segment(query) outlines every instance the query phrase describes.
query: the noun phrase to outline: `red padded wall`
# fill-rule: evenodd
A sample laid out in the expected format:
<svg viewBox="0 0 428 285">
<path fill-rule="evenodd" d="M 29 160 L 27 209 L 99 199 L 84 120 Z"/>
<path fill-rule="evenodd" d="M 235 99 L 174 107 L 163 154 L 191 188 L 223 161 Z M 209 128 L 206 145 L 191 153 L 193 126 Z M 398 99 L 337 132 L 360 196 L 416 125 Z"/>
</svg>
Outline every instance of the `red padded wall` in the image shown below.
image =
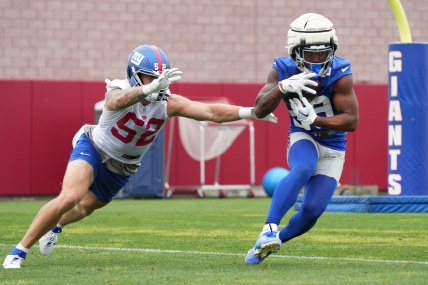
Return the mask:
<svg viewBox="0 0 428 285">
<path fill-rule="evenodd" d="M 35 195 L 54 194 L 59 193 L 63 176 L 72 146 L 71 141 L 73 136 L 83 123 L 94 123 L 94 103 L 104 99 L 105 89 L 104 82 L 25 81 L 11 80 L 0 80 L 1 99 L 4 107 L 0 115 L 3 125 L 2 139 L 0 145 L 4 152 L 0 166 L 2 182 L 0 186 L 0 195 Z M 379 185 L 380 189 L 386 189 L 387 177 L 387 85 L 357 85 L 355 87 L 360 106 L 360 124 L 357 132 L 348 134 L 348 150 L 346 156 L 345 168 L 341 180 L 341 184 Z M 256 138 L 256 183 L 260 184 L 264 173 L 273 166 L 286 166 L 286 144 L 289 119 L 283 103 L 274 111 L 281 124 L 273 124 L 261 121 L 254 121 Z M 263 84 L 201 83 L 178 83 L 171 86 L 171 91 L 192 98 L 228 97 L 235 104 L 245 106 L 253 106 L 258 92 Z M 249 183 L 249 157 L 248 130 L 246 130 L 222 157 L 220 183 Z M 170 185 L 193 185 L 199 183 L 199 163 L 188 156 L 180 142 L 178 135 L 178 124 L 176 124 L 170 179 Z M 214 160 L 207 162 L 206 181 L 212 184 L 214 176 Z M 164 133 L 168 141 L 169 122 Z"/>
<path fill-rule="evenodd" d="M 351 182 L 356 185 L 379 185 L 379 189 L 387 189 L 388 157 L 388 106 L 387 85 L 357 85 L 355 89 L 358 96 L 360 111 L 360 120 L 359 127 L 355 133 L 355 154 L 354 168 L 356 179 Z"/>
<path fill-rule="evenodd" d="M 54 194 L 60 191 L 63 176 L 72 146 L 71 141 L 75 132 L 79 129 L 82 119 L 82 99 L 81 86 L 79 82 L 36 81 L 33 84 L 33 107 L 32 134 L 32 158 L 31 162 L 32 172 L 32 178 L 31 180 L 32 190 L 31 194 Z"/>
<path fill-rule="evenodd" d="M 95 123 L 95 116 L 94 107 L 96 103 L 105 99 L 106 86 L 104 82 L 81 82 L 82 94 L 82 104 L 81 109 L 82 107 L 83 122 L 86 123 L 91 124 Z"/>
<path fill-rule="evenodd" d="M 21 82 L 23 81 L 6 80 L 0 82 L 2 108 L 0 115 L 2 126 L 0 145 L 2 151 L 0 167 L 0 174 L 1 178 L 0 189 L 0 194 L 7 195 L 24 195 L 30 193 L 31 185 L 30 179 L 31 175 L 31 163 L 32 159 L 31 152 L 31 144 L 32 130 L 31 125 L 32 115 L 32 85 L 30 81 Z"/>
</svg>

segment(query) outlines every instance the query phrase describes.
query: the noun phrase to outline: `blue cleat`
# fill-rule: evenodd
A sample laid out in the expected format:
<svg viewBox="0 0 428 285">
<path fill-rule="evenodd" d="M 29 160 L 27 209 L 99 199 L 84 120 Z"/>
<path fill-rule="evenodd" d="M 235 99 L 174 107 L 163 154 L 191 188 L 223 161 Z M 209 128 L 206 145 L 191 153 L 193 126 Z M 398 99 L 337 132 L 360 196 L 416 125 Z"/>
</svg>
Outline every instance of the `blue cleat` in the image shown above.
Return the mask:
<svg viewBox="0 0 428 285">
<path fill-rule="evenodd" d="M 261 263 L 261 262 L 267 257 L 263 258 L 259 256 L 255 255 L 255 248 L 253 248 L 249 250 L 246 256 L 245 261 L 246 265 L 257 265 Z"/>
<path fill-rule="evenodd" d="M 248 265 L 255 265 L 259 264 L 267 257 L 271 254 L 273 254 L 279 251 L 282 243 L 280 239 L 276 236 L 277 232 L 266 232 L 257 239 L 255 247 L 249 250 L 246 257 L 245 262 Z"/>
</svg>

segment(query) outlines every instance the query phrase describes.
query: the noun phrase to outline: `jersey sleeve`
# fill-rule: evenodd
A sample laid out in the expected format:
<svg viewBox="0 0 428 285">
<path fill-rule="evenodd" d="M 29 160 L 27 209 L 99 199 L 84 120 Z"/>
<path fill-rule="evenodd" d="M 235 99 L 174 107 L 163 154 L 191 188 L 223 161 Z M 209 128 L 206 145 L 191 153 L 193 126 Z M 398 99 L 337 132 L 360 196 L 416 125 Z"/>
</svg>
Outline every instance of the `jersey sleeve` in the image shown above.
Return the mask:
<svg viewBox="0 0 428 285">
<path fill-rule="evenodd" d="M 279 79 L 280 80 L 286 79 L 298 73 L 299 73 L 299 71 L 294 62 L 289 55 L 286 57 L 276 57 L 274 60 L 273 65 L 272 67 L 277 70 Z"/>
<path fill-rule="evenodd" d="M 120 89 L 124 90 L 125 89 L 130 88 L 130 86 L 127 79 L 115 79 L 113 80 L 105 79 L 106 87 L 107 92 L 116 89 Z"/>
<path fill-rule="evenodd" d="M 336 81 L 342 77 L 347 75 L 351 75 L 352 73 L 351 67 L 351 63 L 349 60 L 337 57 L 336 56 L 333 62 L 333 71 L 331 75 L 331 81 L 335 82 Z"/>
</svg>

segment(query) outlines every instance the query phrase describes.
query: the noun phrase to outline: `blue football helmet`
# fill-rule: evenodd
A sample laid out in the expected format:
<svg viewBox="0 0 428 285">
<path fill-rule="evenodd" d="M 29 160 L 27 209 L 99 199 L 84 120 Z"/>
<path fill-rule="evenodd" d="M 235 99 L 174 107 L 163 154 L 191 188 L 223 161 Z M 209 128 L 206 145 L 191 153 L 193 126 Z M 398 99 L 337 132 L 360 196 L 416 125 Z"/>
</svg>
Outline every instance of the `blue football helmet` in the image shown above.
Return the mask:
<svg viewBox="0 0 428 285">
<path fill-rule="evenodd" d="M 138 75 L 140 73 L 141 73 L 156 77 L 159 77 L 164 70 L 170 68 L 170 64 L 168 59 L 164 51 L 158 47 L 153 45 L 141 45 L 132 51 L 128 58 L 127 78 L 131 87 L 138 86 L 136 85 L 142 86 L 143 85 Z"/>
</svg>

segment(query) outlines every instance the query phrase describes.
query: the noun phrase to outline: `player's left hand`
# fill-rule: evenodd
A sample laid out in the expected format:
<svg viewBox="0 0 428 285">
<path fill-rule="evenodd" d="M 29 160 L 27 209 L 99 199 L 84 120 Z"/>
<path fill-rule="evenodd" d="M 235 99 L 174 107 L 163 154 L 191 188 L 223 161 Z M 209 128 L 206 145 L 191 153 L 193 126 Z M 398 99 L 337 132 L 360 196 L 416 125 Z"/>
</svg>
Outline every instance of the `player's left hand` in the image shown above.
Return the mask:
<svg viewBox="0 0 428 285">
<path fill-rule="evenodd" d="M 258 118 L 255 114 L 254 109 L 254 107 L 241 107 L 239 110 L 239 116 L 241 119 L 250 118 L 261 120 L 268 121 L 272 123 L 278 123 L 278 120 L 276 116 L 272 113 L 271 113 L 266 116 L 262 118 Z"/>
<path fill-rule="evenodd" d="M 315 120 L 317 116 L 317 115 L 313 107 L 304 96 L 299 96 L 300 100 L 296 98 L 292 99 L 289 100 L 290 105 L 298 120 L 302 122 L 302 124 L 312 124 Z"/>
<path fill-rule="evenodd" d="M 144 98 L 146 100 L 150 102 L 159 102 L 163 100 L 164 99 L 168 99 L 170 93 L 169 89 L 165 89 L 158 92 L 154 92 Z"/>
<path fill-rule="evenodd" d="M 163 72 L 157 79 L 157 80 L 159 84 L 159 88 L 160 90 L 168 88 L 170 84 L 181 80 L 182 78 L 182 71 L 181 71 L 177 68 L 171 68 L 173 69 L 168 69 Z"/>
<path fill-rule="evenodd" d="M 177 68 L 173 68 L 165 70 L 161 75 L 150 83 L 142 86 L 143 95 L 147 101 L 153 102 L 158 101 L 159 93 L 163 90 L 168 89 L 169 85 L 182 79 L 182 72 Z"/>
</svg>

